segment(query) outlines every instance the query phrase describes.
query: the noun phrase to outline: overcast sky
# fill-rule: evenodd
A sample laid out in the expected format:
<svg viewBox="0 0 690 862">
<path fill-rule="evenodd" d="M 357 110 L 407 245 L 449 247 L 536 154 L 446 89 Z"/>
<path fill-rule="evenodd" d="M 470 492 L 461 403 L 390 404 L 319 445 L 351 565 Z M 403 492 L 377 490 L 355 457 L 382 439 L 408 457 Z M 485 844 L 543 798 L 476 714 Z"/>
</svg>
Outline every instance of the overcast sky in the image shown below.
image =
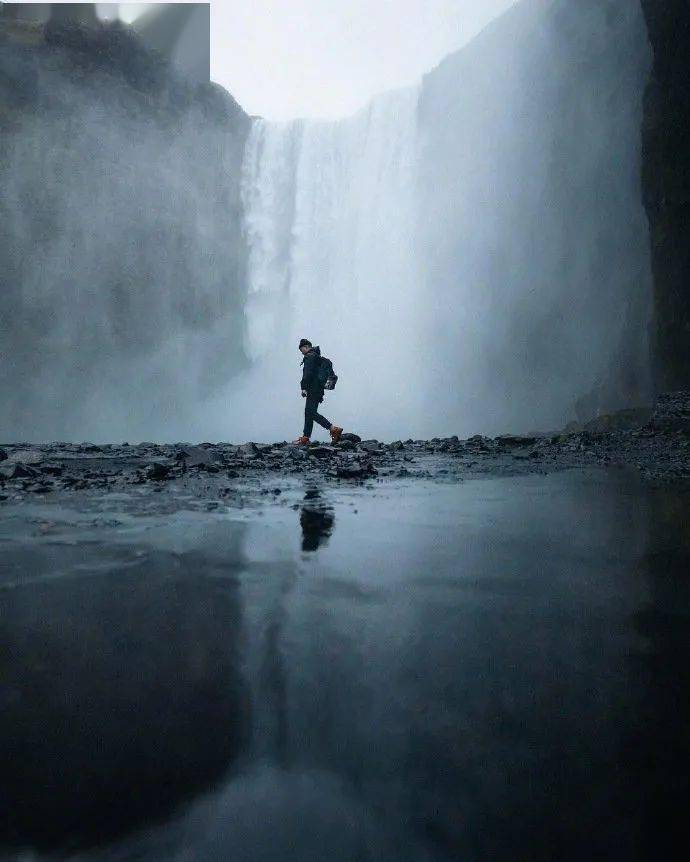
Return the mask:
<svg viewBox="0 0 690 862">
<path fill-rule="evenodd" d="M 211 0 L 211 77 L 230 91 L 248 112 L 272 119 L 287 119 L 297 117 L 339 117 L 353 112 L 376 93 L 415 82 L 446 55 L 466 43 L 491 20 L 512 5 L 516 0 Z M 130 3 L 122 16 L 130 20 L 137 14 Z"/>
<path fill-rule="evenodd" d="M 336 117 L 351 113 L 378 92 L 414 82 L 450 52 L 463 45 L 496 16 L 513 4 L 514 0 L 215 0 L 211 7 L 211 62 L 213 79 L 225 86 L 248 112 L 276 120 L 302 116 Z"/>
</svg>

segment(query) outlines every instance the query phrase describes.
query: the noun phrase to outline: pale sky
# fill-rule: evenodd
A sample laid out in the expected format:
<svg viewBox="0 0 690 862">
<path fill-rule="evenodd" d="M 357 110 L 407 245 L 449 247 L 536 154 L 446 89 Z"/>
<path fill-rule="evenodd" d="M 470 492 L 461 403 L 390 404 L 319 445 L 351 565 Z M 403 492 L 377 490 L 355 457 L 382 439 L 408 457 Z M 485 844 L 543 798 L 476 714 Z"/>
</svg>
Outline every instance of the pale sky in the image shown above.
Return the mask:
<svg viewBox="0 0 690 862">
<path fill-rule="evenodd" d="M 273 119 L 287 119 L 300 116 L 337 117 L 352 113 L 376 93 L 415 82 L 449 53 L 463 45 L 496 16 L 506 10 L 516 0 L 215 0 L 211 5 L 211 77 L 231 92 L 247 112 Z"/>
<path fill-rule="evenodd" d="M 297 117 L 338 117 L 352 113 L 378 92 L 414 83 L 448 54 L 466 43 L 490 21 L 513 4 L 516 0 L 211 0 L 211 77 L 230 91 L 247 112 L 273 119 L 289 119 Z M 120 14 L 129 21 L 136 15 L 133 7 L 140 4 L 131 4 Z"/>
</svg>

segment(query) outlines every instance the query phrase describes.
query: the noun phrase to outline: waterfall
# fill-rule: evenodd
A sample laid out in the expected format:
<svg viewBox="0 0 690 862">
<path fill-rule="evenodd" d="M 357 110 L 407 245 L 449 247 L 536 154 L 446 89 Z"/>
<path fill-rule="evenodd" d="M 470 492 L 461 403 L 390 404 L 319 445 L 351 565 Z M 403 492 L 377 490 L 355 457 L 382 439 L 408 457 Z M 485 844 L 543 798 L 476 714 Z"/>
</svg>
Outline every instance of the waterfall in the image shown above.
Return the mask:
<svg viewBox="0 0 690 862">
<path fill-rule="evenodd" d="M 0 63 L 17 94 L 0 141 L 0 309 L 0 351 L 11 360 L 0 365 L 0 435 L 5 439 L 285 439 L 301 431 L 298 339 L 308 337 L 332 360 L 340 379 L 321 412 L 348 430 L 383 439 L 560 429 L 567 421 L 639 403 L 649 396 L 650 253 L 640 181 L 642 102 L 652 60 L 641 8 L 627 0 L 523 0 L 414 86 L 381 95 L 353 116 L 336 121 L 253 122 L 229 96 L 184 85 L 162 69 L 152 54 L 85 77 L 80 53 L 68 45 L 46 52 L 4 43 Z M 89 50 L 99 62 L 114 63 L 95 41 Z"/>
<path fill-rule="evenodd" d="M 295 409 L 297 340 L 307 336 L 333 360 L 341 380 L 324 405 L 325 416 L 364 435 L 395 438 L 558 429 L 568 421 L 645 401 L 649 387 L 648 327 L 651 311 L 651 279 L 647 229 L 640 190 L 642 95 L 649 71 L 649 50 L 641 10 L 634 4 L 618 3 L 620 14 L 612 15 L 592 0 L 574 6 L 562 0 L 530 0 L 520 3 L 465 48 L 447 58 L 415 87 L 380 95 L 355 116 L 338 121 L 254 122 L 245 154 L 241 191 L 249 258 L 246 350 L 271 386 L 273 416 Z M 277 406 L 272 393 L 286 389 L 292 402 Z"/>
<path fill-rule="evenodd" d="M 416 247 L 417 108 L 420 88 L 412 87 L 379 96 L 354 116 L 338 121 L 255 122 L 247 143 L 241 187 L 248 250 L 246 352 L 275 379 L 286 373 L 285 383 L 294 399 L 299 377 L 297 342 L 307 336 L 333 360 L 340 381 L 323 412 L 336 411 L 350 427 L 366 428 L 366 434 L 392 432 L 391 415 L 403 416 L 409 428 L 418 410 L 413 383 L 416 377 L 415 320 L 423 294 Z M 376 415 L 369 415 L 373 402 L 377 405 Z"/>
</svg>

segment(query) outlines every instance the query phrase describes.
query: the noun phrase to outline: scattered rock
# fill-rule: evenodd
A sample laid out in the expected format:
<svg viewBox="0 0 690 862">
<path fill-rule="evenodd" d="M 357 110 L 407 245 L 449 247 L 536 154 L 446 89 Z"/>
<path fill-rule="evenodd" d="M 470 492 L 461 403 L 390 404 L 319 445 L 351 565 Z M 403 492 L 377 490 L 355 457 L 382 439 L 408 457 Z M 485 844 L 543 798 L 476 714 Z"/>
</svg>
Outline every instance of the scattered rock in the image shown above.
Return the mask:
<svg viewBox="0 0 690 862">
<path fill-rule="evenodd" d="M 501 435 L 495 438 L 497 444 L 504 448 L 529 446 L 535 443 L 537 438 L 528 436 L 508 435 Z"/>
<path fill-rule="evenodd" d="M 20 462 L 23 464 L 37 464 L 43 460 L 43 453 L 37 449 L 16 449 L 7 456 L 7 461 Z"/>
<path fill-rule="evenodd" d="M 377 440 L 374 439 L 362 441 L 358 444 L 358 448 L 363 451 L 370 453 L 378 453 L 382 451 L 382 444 Z"/>
<path fill-rule="evenodd" d="M 6 452 L 2 449 L 0 449 L 0 462 L 6 460 L 7 458 L 8 457 Z"/>
<path fill-rule="evenodd" d="M 63 474 L 64 470 L 63 466 L 56 464 L 42 464 L 39 469 L 44 474 L 55 476 L 60 476 Z"/>
<path fill-rule="evenodd" d="M 287 453 L 287 457 L 293 460 L 298 461 L 303 460 L 307 458 L 307 453 L 305 447 L 295 445 L 288 449 Z"/>
<path fill-rule="evenodd" d="M 340 441 L 348 441 L 356 444 L 361 442 L 361 438 L 359 435 L 352 433 L 349 432 L 341 434 Z"/>
<path fill-rule="evenodd" d="M 373 465 L 369 462 L 354 462 L 339 464 L 336 468 L 336 475 L 338 478 L 353 479 L 366 477 L 377 472 Z"/>
<path fill-rule="evenodd" d="M 241 445 L 237 448 L 237 453 L 243 457 L 248 458 L 254 458 L 262 456 L 259 447 L 255 443 L 250 441 Z"/>
<path fill-rule="evenodd" d="M 39 471 L 22 463 L 7 460 L 0 467 L 0 476 L 6 479 L 29 478 L 35 478 L 40 475 Z"/>
<path fill-rule="evenodd" d="M 338 451 L 334 446 L 319 445 L 309 447 L 308 451 L 308 455 L 317 457 L 318 458 L 326 458 L 334 456 Z"/>
<path fill-rule="evenodd" d="M 156 462 L 149 466 L 146 472 L 146 478 L 153 480 L 163 480 L 171 478 L 171 466 L 167 464 Z"/>
<path fill-rule="evenodd" d="M 52 485 L 48 483 L 42 482 L 38 482 L 36 483 L 32 483 L 27 486 L 26 490 L 33 493 L 44 493 L 52 491 Z"/>
<path fill-rule="evenodd" d="M 186 446 L 178 449 L 175 455 L 176 460 L 183 462 L 184 466 L 189 468 L 196 467 L 206 468 L 215 464 L 222 463 L 223 457 L 219 452 L 200 446 Z"/>
</svg>

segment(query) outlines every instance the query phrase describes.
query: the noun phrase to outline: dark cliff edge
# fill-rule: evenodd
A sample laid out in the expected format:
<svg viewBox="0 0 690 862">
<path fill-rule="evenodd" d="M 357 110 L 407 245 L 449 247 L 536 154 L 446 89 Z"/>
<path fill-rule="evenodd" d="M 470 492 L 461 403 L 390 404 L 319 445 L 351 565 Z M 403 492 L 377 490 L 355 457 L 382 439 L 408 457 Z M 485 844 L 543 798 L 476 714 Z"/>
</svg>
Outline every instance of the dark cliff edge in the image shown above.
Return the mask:
<svg viewBox="0 0 690 862">
<path fill-rule="evenodd" d="M 241 227 L 240 178 L 244 144 L 252 121 L 234 99 L 218 85 L 185 80 L 160 53 L 146 48 L 128 26 L 51 21 L 44 25 L 0 19 L 0 310 L 0 397 L 3 407 L 0 431 L 5 438 L 98 436 L 166 428 L 171 420 L 194 411 L 199 403 L 247 365 L 243 349 L 245 248 Z"/>
<path fill-rule="evenodd" d="M 643 197 L 649 220 L 654 281 L 654 373 L 656 386 L 660 391 L 690 388 L 690 6 L 686 0 L 641 0 L 654 53 L 653 68 L 645 96 L 643 132 Z"/>
</svg>

